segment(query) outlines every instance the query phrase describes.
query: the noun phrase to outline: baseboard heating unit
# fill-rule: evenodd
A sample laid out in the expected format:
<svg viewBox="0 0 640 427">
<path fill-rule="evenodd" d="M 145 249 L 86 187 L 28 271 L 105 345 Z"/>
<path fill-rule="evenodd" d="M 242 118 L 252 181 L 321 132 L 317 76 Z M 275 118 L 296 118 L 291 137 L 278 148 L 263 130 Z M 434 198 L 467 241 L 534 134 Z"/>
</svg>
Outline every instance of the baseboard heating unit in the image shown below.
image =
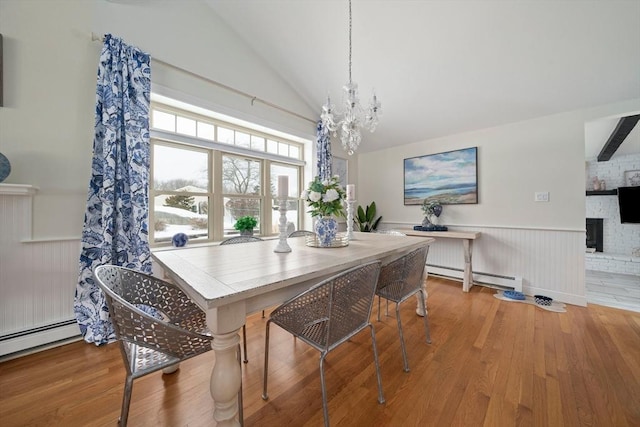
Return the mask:
<svg viewBox="0 0 640 427">
<path fill-rule="evenodd" d="M 516 291 L 522 292 L 523 280 L 521 276 L 509 276 L 483 272 L 473 271 L 472 273 L 473 285 L 484 285 L 508 289 L 512 289 Z M 426 264 L 428 273 L 443 277 L 462 280 L 463 278 L 464 270 L 459 268 L 430 264 Z"/>
<path fill-rule="evenodd" d="M 0 336 L 0 359 L 7 355 L 14 353 L 36 348 L 40 346 L 47 345 L 60 341 L 76 337 L 80 338 L 80 332 L 76 319 L 71 319 L 52 324 Z"/>
</svg>

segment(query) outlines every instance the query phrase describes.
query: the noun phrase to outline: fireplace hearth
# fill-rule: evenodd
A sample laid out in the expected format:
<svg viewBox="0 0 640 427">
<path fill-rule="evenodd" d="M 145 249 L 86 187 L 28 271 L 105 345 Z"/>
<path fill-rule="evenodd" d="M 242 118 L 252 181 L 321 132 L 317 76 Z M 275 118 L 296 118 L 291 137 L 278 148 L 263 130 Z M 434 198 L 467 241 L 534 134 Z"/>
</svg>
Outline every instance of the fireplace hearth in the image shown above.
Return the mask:
<svg viewBox="0 0 640 427">
<path fill-rule="evenodd" d="M 586 218 L 586 248 L 594 248 L 596 252 L 603 252 L 603 219 L 599 218 Z"/>
</svg>

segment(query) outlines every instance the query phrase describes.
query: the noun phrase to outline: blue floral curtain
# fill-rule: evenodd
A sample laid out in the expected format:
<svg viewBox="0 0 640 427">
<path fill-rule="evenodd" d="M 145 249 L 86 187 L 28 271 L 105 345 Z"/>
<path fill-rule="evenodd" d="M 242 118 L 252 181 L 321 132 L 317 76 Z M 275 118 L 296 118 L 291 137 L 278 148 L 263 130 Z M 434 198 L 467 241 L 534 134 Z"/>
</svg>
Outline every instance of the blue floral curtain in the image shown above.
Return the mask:
<svg viewBox="0 0 640 427">
<path fill-rule="evenodd" d="M 330 133 L 326 126 L 323 125 L 322 121 L 319 121 L 317 125 L 317 138 L 316 142 L 317 160 L 317 173 L 321 181 L 328 180 L 332 175 L 332 158 L 330 138 Z"/>
<path fill-rule="evenodd" d="M 98 67 L 92 169 L 82 236 L 82 244 L 79 265 L 79 279 L 75 294 L 74 307 L 76 318 L 85 341 L 98 345 L 113 341 L 115 337 L 104 297 L 94 280 L 93 270 L 96 266 L 106 264 L 120 265 L 151 274 L 151 261 L 148 240 L 149 143 L 150 67 L 150 56 L 137 48 L 127 45 L 120 39 L 106 34 Z"/>
</svg>

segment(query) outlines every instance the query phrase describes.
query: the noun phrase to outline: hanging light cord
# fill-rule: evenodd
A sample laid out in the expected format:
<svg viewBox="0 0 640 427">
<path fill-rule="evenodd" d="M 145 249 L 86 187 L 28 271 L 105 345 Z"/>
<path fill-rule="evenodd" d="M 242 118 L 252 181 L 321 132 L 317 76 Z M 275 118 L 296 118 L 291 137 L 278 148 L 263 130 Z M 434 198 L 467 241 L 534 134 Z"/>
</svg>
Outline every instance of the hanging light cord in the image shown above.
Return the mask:
<svg viewBox="0 0 640 427">
<path fill-rule="evenodd" d="M 349 82 L 351 85 L 352 81 L 352 9 L 351 0 L 349 0 Z"/>
<path fill-rule="evenodd" d="M 323 124 L 335 137 L 340 131 L 340 138 L 344 149 L 350 155 L 356 151 L 362 140 L 361 128 L 374 132 L 378 124 L 378 116 L 381 112 L 381 103 L 378 101 L 374 91 L 371 104 L 366 110 L 361 106 L 358 96 L 358 91 L 357 84 L 353 82 L 352 77 L 352 0 L 348 0 L 349 25 L 348 30 L 348 40 L 349 44 L 348 61 L 348 82 L 343 88 L 343 96 L 344 112 L 335 112 L 329 96 L 327 98 L 327 102 L 322 108 L 321 119 Z"/>
</svg>

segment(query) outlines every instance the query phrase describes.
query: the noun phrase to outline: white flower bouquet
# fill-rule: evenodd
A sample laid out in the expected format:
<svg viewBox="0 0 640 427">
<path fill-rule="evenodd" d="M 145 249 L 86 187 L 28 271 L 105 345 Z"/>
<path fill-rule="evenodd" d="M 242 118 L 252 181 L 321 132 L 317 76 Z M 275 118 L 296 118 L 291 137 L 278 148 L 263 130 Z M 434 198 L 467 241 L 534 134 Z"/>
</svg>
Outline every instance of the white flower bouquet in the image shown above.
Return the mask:
<svg viewBox="0 0 640 427">
<path fill-rule="evenodd" d="M 301 196 L 307 203 L 311 209 L 308 212 L 313 216 L 325 217 L 332 216 L 344 216 L 344 208 L 343 204 L 346 194 L 339 181 L 339 176 L 335 175 L 328 180 L 322 181 L 317 177 L 310 183 L 308 189 L 304 191 Z"/>
</svg>

